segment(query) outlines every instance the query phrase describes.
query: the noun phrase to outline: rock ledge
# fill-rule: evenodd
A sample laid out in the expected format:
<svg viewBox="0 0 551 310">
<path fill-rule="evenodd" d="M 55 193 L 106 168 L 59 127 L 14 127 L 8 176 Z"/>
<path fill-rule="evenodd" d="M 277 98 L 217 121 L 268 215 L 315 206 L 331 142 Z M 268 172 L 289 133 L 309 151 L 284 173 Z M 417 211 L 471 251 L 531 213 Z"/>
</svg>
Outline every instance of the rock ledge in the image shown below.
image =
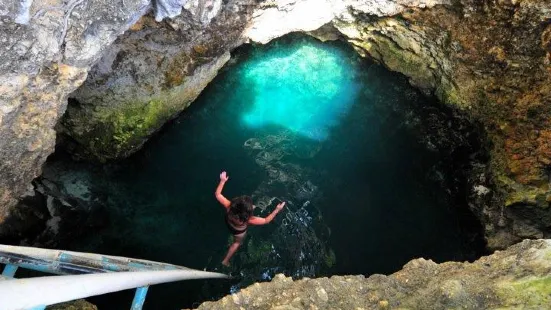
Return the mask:
<svg viewBox="0 0 551 310">
<path fill-rule="evenodd" d="M 388 276 L 376 274 L 366 278 L 362 276 L 334 276 L 329 278 L 294 280 L 279 273 L 270 283 L 256 283 L 235 294 L 229 295 L 216 302 L 205 302 L 197 309 L 276 309 L 280 310 L 309 309 L 377 309 L 392 308 L 435 309 L 463 308 L 468 309 L 492 309 L 506 307 L 519 307 L 533 309 L 547 308 L 551 303 L 551 240 L 526 240 L 507 249 L 479 259 L 473 263 L 448 262 L 439 264 L 421 258 L 413 260 L 406 264 L 402 270 Z"/>
</svg>

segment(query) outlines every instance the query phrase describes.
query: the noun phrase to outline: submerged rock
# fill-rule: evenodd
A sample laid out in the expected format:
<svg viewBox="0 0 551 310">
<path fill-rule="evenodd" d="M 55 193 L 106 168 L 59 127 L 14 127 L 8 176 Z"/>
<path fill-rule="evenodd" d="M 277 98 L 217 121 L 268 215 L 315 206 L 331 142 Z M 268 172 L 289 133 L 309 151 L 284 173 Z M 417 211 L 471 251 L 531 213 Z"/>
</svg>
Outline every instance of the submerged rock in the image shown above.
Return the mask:
<svg viewBox="0 0 551 310">
<path fill-rule="evenodd" d="M 268 283 L 257 283 L 215 302 L 205 302 L 197 309 L 382 309 L 386 308 L 437 309 L 459 308 L 488 309 L 515 307 L 538 309 L 547 308 L 551 302 L 551 240 L 526 240 L 511 247 L 505 251 L 481 258 L 473 263 L 450 262 L 439 264 L 421 258 L 413 260 L 406 264 L 402 270 L 388 276 L 374 274 L 368 278 L 361 276 L 335 276 L 328 278 L 294 280 L 281 274 Z"/>
<path fill-rule="evenodd" d="M 109 220 L 105 207 L 107 203 L 107 198 L 98 187 L 98 185 L 91 181 L 92 173 L 84 170 L 77 171 L 65 166 L 52 164 L 45 167 L 43 175 L 35 180 L 28 190 L 25 196 L 6 218 L 0 228 L 0 243 L 53 248 L 65 247 L 70 242 L 88 233 L 96 231 L 106 225 Z"/>
</svg>

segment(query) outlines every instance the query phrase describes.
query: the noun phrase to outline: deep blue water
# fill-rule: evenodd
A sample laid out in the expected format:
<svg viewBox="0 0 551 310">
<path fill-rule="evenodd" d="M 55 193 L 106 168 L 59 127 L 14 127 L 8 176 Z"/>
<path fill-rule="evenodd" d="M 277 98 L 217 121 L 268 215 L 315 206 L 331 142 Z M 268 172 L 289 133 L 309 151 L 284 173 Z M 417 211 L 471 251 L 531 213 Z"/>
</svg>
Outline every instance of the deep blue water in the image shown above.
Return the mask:
<svg viewBox="0 0 551 310">
<path fill-rule="evenodd" d="M 392 273 L 414 258 L 423 257 L 437 261 L 474 259 L 479 253 L 478 242 L 473 241 L 476 229 L 464 226 L 471 220 L 463 200 L 456 195 L 455 177 L 446 174 L 459 158 L 450 158 L 448 152 L 427 144 L 423 123 L 433 117 L 424 107 L 437 107 L 438 103 L 409 86 L 406 79 L 358 56 L 349 48 L 339 43 L 322 43 L 310 38 L 291 36 L 264 46 L 247 46 L 236 51 L 231 61 L 188 110 L 169 124 L 139 152 L 127 160 L 102 166 L 69 163 L 62 158 L 49 164 L 94 184 L 105 198 L 109 224 L 76 240 L 67 247 L 73 249 L 156 260 L 202 269 L 230 272 L 238 278 L 231 281 L 201 281 L 153 286 L 146 303 L 146 309 L 178 309 L 195 305 L 204 300 L 215 299 L 252 281 L 267 280 L 279 272 L 298 277 L 349 274 Z M 270 225 L 250 228 L 246 241 L 233 259 L 231 268 L 223 269 L 220 264 L 230 240 L 223 219 L 223 209 L 213 197 L 221 170 L 226 170 L 230 177 L 224 193 L 227 197 L 248 194 L 253 196 L 259 216 L 267 215 L 281 199 L 288 202 L 286 209 Z M 132 297 L 132 291 L 90 299 L 102 309 L 128 309 Z"/>
</svg>

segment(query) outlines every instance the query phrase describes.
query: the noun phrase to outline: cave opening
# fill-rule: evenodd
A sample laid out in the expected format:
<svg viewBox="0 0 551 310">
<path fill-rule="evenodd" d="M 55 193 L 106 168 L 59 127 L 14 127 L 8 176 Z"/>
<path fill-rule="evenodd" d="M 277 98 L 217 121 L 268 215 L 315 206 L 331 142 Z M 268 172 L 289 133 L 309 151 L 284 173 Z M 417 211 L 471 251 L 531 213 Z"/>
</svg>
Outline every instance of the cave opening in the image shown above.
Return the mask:
<svg viewBox="0 0 551 310">
<path fill-rule="evenodd" d="M 228 272 L 236 277 L 231 281 L 195 281 L 152 286 L 145 308 L 194 307 L 201 301 L 216 299 L 253 282 L 269 280 L 278 272 L 299 278 L 349 274 L 393 273 L 413 258 L 423 257 L 437 262 L 474 260 L 484 253 L 483 228 L 468 208 L 467 191 L 476 165 L 487 160 L 477 126 L 462 118 L 460 114 L 410 86 L 406 78 L 360 56 L 342 41 L 322 42 L 305 35 L 291 34 L 265 45 L 244 45 L 233 52 L 232 59 L 192 105 L 144 145 L 142 150 L 124 160 L 102 164 L 76 162 L 60 148 L 46 163 L 43 179 L 54 183 L 66 196 L 85 201 L 90 211 L 78 233 L 63 239 L 59 244 L 60 248 L 156 260 L 195 268 Z M 227 170 L 231 177 L 224 193 L 229 197 L 251 194 L 257 207 L 255 215 L 266 216 L 280 200 L 287 202 L 287 208 L 270 225 L 251 229 L 228 270 L 220 266 L 230 238 L 223 221 L 223 210 L 212 196 L 221 170 Z M 123 309 L 131 302 L 133 291 L 90 298 L 100 309 Z"/>
</svg>

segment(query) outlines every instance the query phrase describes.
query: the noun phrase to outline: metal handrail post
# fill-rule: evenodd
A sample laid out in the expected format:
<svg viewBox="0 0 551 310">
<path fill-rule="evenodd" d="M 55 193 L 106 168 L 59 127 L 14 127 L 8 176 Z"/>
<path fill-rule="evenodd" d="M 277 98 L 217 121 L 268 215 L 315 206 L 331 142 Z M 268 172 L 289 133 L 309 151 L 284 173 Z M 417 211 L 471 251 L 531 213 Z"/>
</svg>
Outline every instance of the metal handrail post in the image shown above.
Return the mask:
<svg viewBox="0 0 551 310">
<path fill-rule="evenodd" d="M 137 288 L 132 303 L 131 310 L 141 310 L 145 302 L 145 301 L 149 286 L 143 286 L 145 287 L 141 287 Z"/>
<path fill-rule="evenodd" d="M 137 271 L 102 273 L 74 275 L 54 276 L 37 277 L 24 279 L 16 279 L 5 281 L 0 281 L 0 298 L 2 309 L 6 310 L 27 309 L 38 306 L 54 304 L 113 292 L 158 284 L 184 280 L 201 279 L 228 278 L 228 276 L 217 273 L 195 270 L 164 270 L 160 271 Z"/>
<path fill-rule="evenodd" d="M 1 275 L 7 278 L 13 278 L 18 268 L 18 266 L 10 264 L 6 264 Z"/>
</svg>

